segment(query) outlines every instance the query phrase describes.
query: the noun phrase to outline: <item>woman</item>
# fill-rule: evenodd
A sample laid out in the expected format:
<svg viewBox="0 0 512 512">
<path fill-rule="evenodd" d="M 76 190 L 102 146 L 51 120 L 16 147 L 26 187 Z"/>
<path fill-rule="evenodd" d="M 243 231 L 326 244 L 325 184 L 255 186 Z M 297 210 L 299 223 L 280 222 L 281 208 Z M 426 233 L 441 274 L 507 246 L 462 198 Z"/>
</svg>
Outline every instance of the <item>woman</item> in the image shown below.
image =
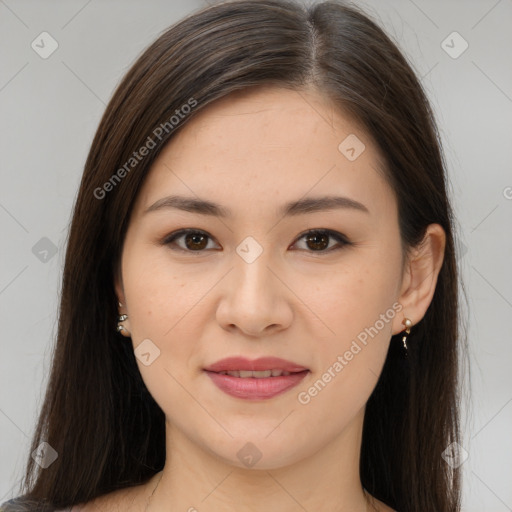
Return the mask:
<svg viewBox="0 0 512 512">
<path fill-rule="evenodd" d="M 49 383 L 27 466 L 23 496 L 4 505 L 4 510 L 141 511 L 181 510 L 196 511 L 460 511 L 460 476 L 457 464 L 448 464 L 446 454 L 458 441 L 458 276 L 454 250 L 453 215 L 447 196 L 444 165 L 433 115 L 419 81 L 395 45 L 365 14 L 340 2 L 322 2 L 307 8 L 285 0 L 229 1 L 199 11 L 171 27 L 141 55 L 118 87 L 103 116 L 87 160 L 71 224 L 63 278 L 58 338 Z"/>
</svg>

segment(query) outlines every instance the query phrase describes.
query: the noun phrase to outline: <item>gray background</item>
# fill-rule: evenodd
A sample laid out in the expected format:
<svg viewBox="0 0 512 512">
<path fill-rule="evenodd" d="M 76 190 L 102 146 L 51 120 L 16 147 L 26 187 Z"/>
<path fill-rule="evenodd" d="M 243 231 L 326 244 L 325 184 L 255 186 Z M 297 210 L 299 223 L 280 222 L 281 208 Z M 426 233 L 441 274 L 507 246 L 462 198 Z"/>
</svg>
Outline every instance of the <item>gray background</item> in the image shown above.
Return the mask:
<svg viewBox="0 0 512 512">
<path fill-rule="evenodd" d="M 0 282 L 1 373 L 0 400 L 0 502 L 16 494 L 48 373 L 50 351 L 56 331 L 58 296 L 68 223 L 85 160 L 95 129 L 114 88 L 139 53 L 171 23 L 205 4 L 200 1 L 86 1 L 0 0 L 0 145 L 1 170 L 0 206 L 1 251 Z M 512 314 L 512 170 L 511 120 L 512 116 L 512 0 L 448 1 L 406 0 L 380 1 L 359 2 L 384 26 L 413 63 L 426 88 L 437 115 L 445 151 L 460 236 L 461 265 L 468 297 L 467 312 L 471 371 L 471 401 L 463 408 L 464 448 L 470 456 L 465 460 L 464 511 L 512 512 L 512 371 L 512 348 L 509 319 Z M 45 30 L 59 43 L 56 51 L 44 60 L 30 45 Z M 469 46 L 461 55 L 465 39 Z M 455 31 L 463 37 L 449 36 Z"/>
</svg>

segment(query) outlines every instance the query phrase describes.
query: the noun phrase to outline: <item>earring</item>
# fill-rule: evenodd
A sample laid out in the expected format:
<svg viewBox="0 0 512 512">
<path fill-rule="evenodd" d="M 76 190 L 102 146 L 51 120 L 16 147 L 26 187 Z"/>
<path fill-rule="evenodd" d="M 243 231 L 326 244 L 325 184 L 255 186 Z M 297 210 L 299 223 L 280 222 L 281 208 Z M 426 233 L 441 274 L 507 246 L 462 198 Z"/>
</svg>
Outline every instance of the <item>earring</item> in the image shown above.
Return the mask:
<svg viewBox="0 0 512 512">
<path fill-rule="evenodd" d="M 116 330 L 120 333 L 125 330 L 127 336 L 131 336 L 128 330 L 120 323 L 124 321 L 129 318 L 126 314 L 122 314 L 118 316 L 118 321 Z M 119 300 L 118 303 L 119 307 L 124 307 L 122 303 Z"/>
<path fill-rule="evenodd" d="M 128 330 L 123 326 L 121 322 L 125 321 L 129 317 L 125 314 L 123 314 L 118 316 L 117 331 L 117 332 L 121 333 L 121 331 L 125 331 L 127 336 L 130 336 L 130 334 Z"/>
<path fill-rule="evenodd" d="M 412 325 L 412 321 L 408 318 L 404 318 L 403 322 L 401 323 L 405 325 L 405 334 L 402 338 L 403 345 L 406 352 L 407 353 L 408 348 L 406 343 L 407 337 L 410 333 Z"/>
</svg>

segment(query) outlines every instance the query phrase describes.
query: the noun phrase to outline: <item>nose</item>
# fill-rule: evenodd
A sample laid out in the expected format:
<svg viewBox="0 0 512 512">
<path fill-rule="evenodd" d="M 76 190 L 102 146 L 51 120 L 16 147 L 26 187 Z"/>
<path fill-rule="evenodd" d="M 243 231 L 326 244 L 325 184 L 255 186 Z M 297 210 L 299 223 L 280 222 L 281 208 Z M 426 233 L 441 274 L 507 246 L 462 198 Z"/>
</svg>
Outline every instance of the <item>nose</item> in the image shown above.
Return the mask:
<svg viewBox="0 0 512 512">
<path fill-rule="evenodd" d="M 290 299 L 293 294 L 285 285 L 282 278 L 266 256 L 266 250 L 255 261 L 248 263 L 236 254 L 233 267 L 223 281 L 222 297 L 219 303 L 216 314 L 217 320 L 224 330 L 233 331 L 239 330 L 247 336 L 259 337 L 285 329 L 290 325 L 293 315 Z"/>
</svg>

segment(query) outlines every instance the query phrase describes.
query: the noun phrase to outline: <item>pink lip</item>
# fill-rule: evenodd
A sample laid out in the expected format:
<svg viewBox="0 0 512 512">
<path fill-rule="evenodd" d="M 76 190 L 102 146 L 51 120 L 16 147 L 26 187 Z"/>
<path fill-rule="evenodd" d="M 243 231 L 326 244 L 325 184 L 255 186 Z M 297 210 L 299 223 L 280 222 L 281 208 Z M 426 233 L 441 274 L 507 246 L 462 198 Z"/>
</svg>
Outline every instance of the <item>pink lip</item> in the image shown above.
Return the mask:
<svg viewBox="0 0 512 512">
<path fill-rule="evenodd" d="M 291 372 L 301 372 L 308 369 L 291 361 L 289 361 L 274 357 L 264 357 L 253 360 L 252 361 L 243 357 L 230 357 L 218 361 L 206 367 L 205 370 L 213 372 L 242 370 L 251 371 L 262 371 L 276 369 Z"/>
<path fill-rule="evenodd" d="M 227 394 L 234 397 L 249 400 L 259 400 L 268 399 L 283 393 L 295 386 L 308 374 L 309 370 L 298 364 L 275 357 L 265 357 L 251 361 L 241 357 L 222 359 L 204 369 L 207 374 L 218 388 Z M 238 370 L 257 371 L 262 371 L 276 369 L 290 372 L 290 375 L 264 378 L 243 378 L 217 373 L 223 371 L 234 371 Z"/>
</svg>

